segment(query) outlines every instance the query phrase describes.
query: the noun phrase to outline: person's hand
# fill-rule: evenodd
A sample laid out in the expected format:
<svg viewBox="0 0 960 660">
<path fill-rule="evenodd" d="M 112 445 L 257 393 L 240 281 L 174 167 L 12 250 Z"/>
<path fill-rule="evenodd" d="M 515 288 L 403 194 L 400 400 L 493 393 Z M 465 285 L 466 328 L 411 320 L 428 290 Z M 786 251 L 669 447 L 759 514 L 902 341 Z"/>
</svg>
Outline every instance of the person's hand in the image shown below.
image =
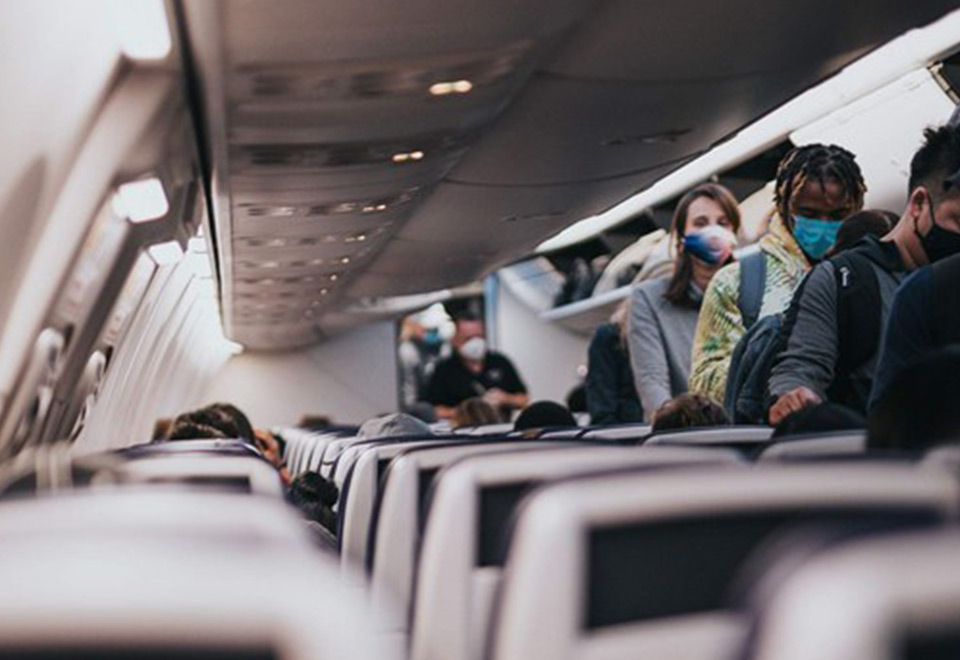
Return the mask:
<svg viewBox="0 0 960 660">
<path fill-rule="evenodd" d="M 792 413 L 823 403 L 819 396 L 807 387 L 802 386 L 794 389 L 780 397 L 771 408 L 769 414 L 769 418 L 771 425 L 775 426 Z"/>
<path fill-rule="evenodd" d="M 482 397 L 484 401 L 494 407 L 500 406 L 505 402 L 507 394 L 501 389 L 497 388 L 493 388 L 486 391 Z"/>
</svg>

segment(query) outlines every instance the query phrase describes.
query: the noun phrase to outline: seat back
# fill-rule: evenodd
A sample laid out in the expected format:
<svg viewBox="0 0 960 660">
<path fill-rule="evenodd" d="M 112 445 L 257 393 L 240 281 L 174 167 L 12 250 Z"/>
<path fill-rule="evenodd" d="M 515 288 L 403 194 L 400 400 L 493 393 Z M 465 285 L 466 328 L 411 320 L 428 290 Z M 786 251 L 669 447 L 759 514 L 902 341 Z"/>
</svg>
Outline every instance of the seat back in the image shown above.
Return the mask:
<svg viewBox="0 0 960 660">
<path fill-rule="evenodd" d="M 411 656 L 414 660 L 478 660 L 484 656 L 486 635 L 493 598 L 499 583 L 507 548 L 506 530 L 521 499 L 533 489 L 548 481 L 607 470 L 672 467 L 741 462 L 736 452 L 721 449 L 677 447 L 571 446 L 467 457 L 445 469 L 436 486 L 424 533 L 414 599 Z"/>
<path fill-rule="evenodd" d="M 400 441 L 373 441 L 369 443 L 354 445 L 351 451 L 355 449 L 359 454 L 348 477 L 344 477 L 345 487 L 341 490 L 340 511 L 341 529 L 340 533 L 341 563 L 344 568 L 361 569 L 367 565 L 369 539 L 375 504 L 380 490 L 382 477 L 392 459 L 410 449 L 423 446 L 437 446 L 439 441 L 446 446 L 450 441 L 419 440 L 406 442 Z"/>
<path fill-rule="evenodd" d="M 797 459 L 838 457 L 843 456 L 850 456 L 864 453 L 866 449 L 866 432 L 839 432 L 829 434 L 807 435 L 775 441 L 764 448 L 758 457 L 758 461 L 763 462 Z"/>
<path fill-rule="evenodd" d="M 585 430 L 580 437 L 586 439 L 614 441 L 627 444 L 638 444 L 649 436 L 651 432 L 651 426 L 646 424 L 627 424 L 607 427 L 598 427 Z"/>
<path fill-rule="evenodd" d="M 192 440 L 181 440 L 154 442 L 135 445 L 112 452 L 120 457 L 131 458 L 162 455 L 208 453 L 224 455 L 224 454 L 254 456 L 260 456 L 259 451 L 253 446 L 245 441 L 238 439 L 196 439 Z"/>
<path fill-rule="evenodd" d="M 284 493 L 282 481 L 277 470 L 263 459 L 245 456 L 231 456 L 174 454 L 138 458 L 125 462 L 119 472 L 119 479 L 126 483 L 165 483 L 216 488 L 282 498 Z"/>
<path fill-rule="evenodd" d="M 513 423 L 503 423 L 483 425 L 479 426 L 465 427 L 454 429 L 454 433 L 475 436 L 491 436 L 502 435 L 513 431 L 514 427 Z"/>
<path fill-rule="evenodd" d="M 882 658 L 886 660 L 946 660 L 960 657 L 960 573 L 956 569 L 960 548 L 960 534 L 954 528 L 870 539 L 843 545 L 816 557 L 791 574 L 763 607 L 753 642 L 744 656 L 752 660 L 846 660 L 850 658 Z"/>
<path fill-rule="evenodd" d="M 374 536 L 370 540 L 371 549 L 368 553 L 368 561 L 372 566 L 371 592 L 375 608 L 395 617 L 387 626 L 405 638 L 407 632 L 413 582 L 424 511 L 434 478 L 442 467 L 467 456 L 499 452 L 516 452 L 536 446 L 564 446 L 565 443 L 543 443 L 527 440 L 507 442 L 465 442 L 439 447 L 423 447 L 408 449 L 393 459 L 384 475 L 373 521 Z"/>
<path fill-rule="evenodd" d="M 798 525 L 880 520 L 886 523 L 936 524 L 955 515 L 960 487 L 947 473 L 901 464 L 797 464 L 759 466 L 742 471 L 694 469 L 667 473 L 588 479 L 546 487 L 533 495 L 522 511 L 514 532 L 495 629 L 492 658 L 496 660 L 543 660 L 550 658 L 604 660 L 637 657 L 653 660 L 712 660 L 727 656 L 742 640 L 746 621 L 725 602 L 738 574 L 756 551 L 775 535 Z"/>
<path fill-rule="evenodd" d="M 232 495 L 168 492 L 155 488 L 143 493 L 130 488 L 109 492 L 0 503 L 0 552 L 13 563 L 0 563 L 0 656 L 51 660 L 55 657 L 93 658 L 241 658 L 247 660 L 274 658 L 306 659 L 329 657 L 359 660 L 400 657 L 371 624 L 368 608 L 338 582 L 337 564 L 313 550 L 300 520 L 282 503 L 266 498 L 240 498 Z"/>
<path fill-rule="evenodd" d="M 686 446 L 690 445 L 705 446 L 719 446 L 731 448 L 740 451 L 749 457 L 753 456 L 769 442 L 773 429 L 767 426 L 729 426 L 725 427 L 696 428 L 674 431 L 667 431 L 651 434 L 644 444 L 655 445 L 665 445 Z"/>
</svg>

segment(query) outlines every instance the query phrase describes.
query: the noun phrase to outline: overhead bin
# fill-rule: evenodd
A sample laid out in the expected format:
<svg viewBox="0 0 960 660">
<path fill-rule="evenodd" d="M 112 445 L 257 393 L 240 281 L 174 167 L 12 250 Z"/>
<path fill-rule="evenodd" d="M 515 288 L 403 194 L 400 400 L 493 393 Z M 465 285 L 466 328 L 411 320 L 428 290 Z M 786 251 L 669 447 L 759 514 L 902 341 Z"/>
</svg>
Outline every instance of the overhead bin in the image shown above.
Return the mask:
<svg viewBox="0 0 960 660">
<path fill-rule="evenodd" d="M 520 97 L 449 175 L 453 182 L 509 186 L 553 185 L 621 178 L 617 203 L 696 156 L 772 107 L 797 88 L 795 77 L 778 73 L 748 78 L 688 82 L 667 80 L 648 83 L 605 79 L 570 79 L 543 73 L 533 77 Z"/>
<path fill-rule="evenodd" d="M 632 176 L 625 179 L 553 186 L 495 186 L 442 183 L 429 197 L 416 214 L 376 256 L 367 271 L 359 276 L 348 292 L 349 297 L 402 295 L 464 284 L 507 262 L 513 255 L 531 250 L 542 236 L 558 230 L 576 219 L 604 210 L 618 201 L 624 186 L 642 185 L 642 179 Z M 648 173 L 652 179 L 665 172 L 664 168 Z"/>
</svg>

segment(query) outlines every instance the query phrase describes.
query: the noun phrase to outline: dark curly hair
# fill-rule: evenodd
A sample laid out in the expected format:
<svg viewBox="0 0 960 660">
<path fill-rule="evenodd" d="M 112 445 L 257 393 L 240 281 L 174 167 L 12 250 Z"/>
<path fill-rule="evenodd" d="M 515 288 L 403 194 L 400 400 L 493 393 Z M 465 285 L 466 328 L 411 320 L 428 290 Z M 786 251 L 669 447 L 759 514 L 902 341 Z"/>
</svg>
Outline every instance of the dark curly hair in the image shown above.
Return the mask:
<svg viewBox="0 0 960 660">
<path fill-rule="evenodd" d="M 776 210 L 783 221 L 790 223 L 789 203 L 794 193 L 802 187 L 805 182 L 813 180 L 825 187 L 827 181 L 834 181 L 842 186 L 851 205 L 851 212 L 861 210 L 867 188 L 862 173 L 853 153 L 836 145 L 812 144 L 795 148 L 788 153 L 779 164 L 776 178 L 775 197 Z"/>
</svg>

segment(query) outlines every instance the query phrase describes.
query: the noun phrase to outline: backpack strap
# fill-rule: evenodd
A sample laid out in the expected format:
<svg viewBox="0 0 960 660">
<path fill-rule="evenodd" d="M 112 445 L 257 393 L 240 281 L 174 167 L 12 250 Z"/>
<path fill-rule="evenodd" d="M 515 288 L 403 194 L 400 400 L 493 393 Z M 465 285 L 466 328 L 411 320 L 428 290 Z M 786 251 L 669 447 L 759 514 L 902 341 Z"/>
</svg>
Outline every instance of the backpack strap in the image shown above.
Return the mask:
<svg viewBox="0 0 960 660">
<path fill-rule="evenodd" d="M 836 300 L 839 356 L 835 378 L 847 376 L 874 356 L 879 346 L 882 323 L 882 302 L 877 276 L 871 259 L 857 250 L 843 252 L 832 259 L 836 281 L 837 296 Z"/>
<path fill-rule="evenodd" d="M 765 287 L 766 273 L 766 263 L 765 254 L 761 249 L 744 257 L 740 262 L 740 283 L 738 299 L 738 306 L 746 329 L 751 328 L 759 319 Z"/>
</svg>

